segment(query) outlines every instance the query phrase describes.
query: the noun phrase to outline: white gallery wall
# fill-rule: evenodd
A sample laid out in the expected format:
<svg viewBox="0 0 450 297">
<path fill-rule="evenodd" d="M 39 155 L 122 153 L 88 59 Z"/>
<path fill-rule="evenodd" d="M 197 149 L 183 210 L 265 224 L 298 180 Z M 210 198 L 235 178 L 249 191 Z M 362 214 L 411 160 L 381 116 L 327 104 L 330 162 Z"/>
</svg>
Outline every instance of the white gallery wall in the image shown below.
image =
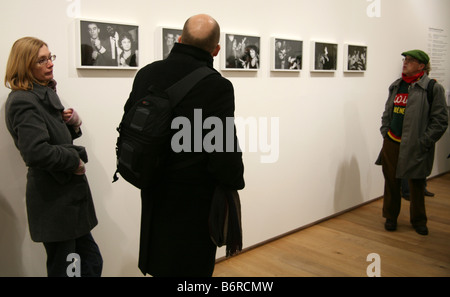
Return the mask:
<svg viewBox="0 0 450 297">
<path fill-rule="evenodd" d="M 75 108 L 83 118 L 83 136 L 75 144 L 86 146 L 89 154 L 87 172 L 100 224 L 92 231 L 104 256 L 104 276 L 141 276 L 137 266 L 140 220 L 140 192 L 122 180 L 114 184 L 116 128 L 121 118 L 124 104 L 129 95 L 136 70 L 76 70 L 76 17 L 138 25 L 140 30 L 140 67 L 156 60 L 158 28 L 162 26 L 181 28 L 188 17 L 200 13 L 209 13 L 220 23 L 222 32 L 261 36 L 261 66 L 258 72 L 221 71 L 235 86 L 236 116 L 245 120 L 256 119 L 259 134 L 242 139 L 244 155 L 246 188 L 240 192 L 242 206 L 244 247 L 249 247 L 382 196 L 384 182 L 380 168 L 374 164 L 382 144 L 379 128 L 389 85 L 401 74 L 401 51 L 418 48 L 427 50 L 429 28 L 439 28 L 450 34 L 450 0 L 309 0 L 263 1 L 149 0 L 16 0 L 4 5 L 0 12 L 2 42 L 0 46 L 0 75 L 2 82 L 0 91 L 0 276 L 46 276 L 45 251 L 42 244 L 30 241 L 25 206 L 26 168 L 5 126 L 4 104 L 10 91 L 2 85 L 9 52 L 14 41 L 24 36 L 35 36 L 47 42 L 52 53 L 57 55 L 54 72 L 60 98 L 65 106 Z M 298 73 L 274 72 L 270 70 L 271 37 L 303 40 L 303 70 Z M 310 72 L 311 40 L 338 44 L 338 70 L 331 73 Z M 344 43 L 362 44 L 368 46 L 367 69 L 366 73 L 343 73 Z M 433 176 L 450 170 L 450 138 L 448 130 L 437 146 Z M 450 56 L 445 58 L 446 79 L 440 83 L 450 90 Z M 258 140 L 256 150 L 250 150 L 249 144 L 253 136 Z M 240 135 L 249 135 L 251 129 L 240 129 Z M 263 156 L 271 156 L 271 163 L 262 163 Z M 220 56 L 215 61 L 215 68 L 220 69 Z M 216 257 L 225 256 L 221 248 Z M 382 227 L 381 212 L 380 221 L 372 222 Z"/>
</svg>

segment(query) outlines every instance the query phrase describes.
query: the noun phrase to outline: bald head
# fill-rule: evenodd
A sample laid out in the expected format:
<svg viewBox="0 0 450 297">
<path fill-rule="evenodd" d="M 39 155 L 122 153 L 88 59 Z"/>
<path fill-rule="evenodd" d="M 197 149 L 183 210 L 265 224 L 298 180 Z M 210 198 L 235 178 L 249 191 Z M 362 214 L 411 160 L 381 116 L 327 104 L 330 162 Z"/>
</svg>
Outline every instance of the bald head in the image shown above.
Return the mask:
<svg viewBox="0 0 450 297">
<path fill-rule="evenodd" d="M 217 49 L 220 38 L 220 27 L 216 21 L 211 16 L 204 14 L 200 14 L 191 17 L 185 22 L 181 38 L 181 43 L 191 45 L 202 49 L 214 55 L 214 53 Z"/>
</svg>

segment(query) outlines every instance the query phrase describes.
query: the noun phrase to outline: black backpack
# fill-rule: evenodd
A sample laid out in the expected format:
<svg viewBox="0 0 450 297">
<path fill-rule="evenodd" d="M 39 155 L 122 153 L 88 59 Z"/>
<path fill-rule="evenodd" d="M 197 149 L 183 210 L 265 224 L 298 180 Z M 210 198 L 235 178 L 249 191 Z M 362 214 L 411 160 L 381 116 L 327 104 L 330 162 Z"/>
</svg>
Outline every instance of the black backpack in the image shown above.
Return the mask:
<svg viewBox="0 0 450 297">
<path fill-rule="evenodd" d="M 141 189 L 149 185 L 161 172 L 166 158 L 170 151 L 171 123 L 173 119 L 172 111 L 175 107 L 191 89 L 195 85 L 203 78 L 215 72 L 215 70 L 205 66 L 195 70 L 163 92 L 159 91 L 152 85 L 149 89 L 149 95 L 137 101 L 123 116 L 120 124 L 117 130 L 119 134 L 116 145 L 117 167 L 116 171 L 113 177 L 113 182 L 118 181 L 117 172 L 128 182 Z"/>
</svg>

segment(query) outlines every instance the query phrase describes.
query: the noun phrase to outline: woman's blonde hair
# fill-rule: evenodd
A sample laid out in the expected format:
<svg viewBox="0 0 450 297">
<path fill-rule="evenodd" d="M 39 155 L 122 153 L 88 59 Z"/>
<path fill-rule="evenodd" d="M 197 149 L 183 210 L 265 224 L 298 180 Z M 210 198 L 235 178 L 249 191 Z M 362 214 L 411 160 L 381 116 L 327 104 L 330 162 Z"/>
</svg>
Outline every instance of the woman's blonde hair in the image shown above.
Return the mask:
<svg viewBox="0 0 450 297">
<path fill-rule="evenodd" d="M 5 78 L 5 86 L 13 90 L 31 90 L 33 87 L 33 82 L 37 82 L 37 81 L 32 73 L 32 67 L 36 60 L 39 54 L 39 50 L 44 46 L 48 45 L 43 41 L 33 37 L 23 37 L 15 42 L 12 47 L 7 64 Z"/>
</svg>

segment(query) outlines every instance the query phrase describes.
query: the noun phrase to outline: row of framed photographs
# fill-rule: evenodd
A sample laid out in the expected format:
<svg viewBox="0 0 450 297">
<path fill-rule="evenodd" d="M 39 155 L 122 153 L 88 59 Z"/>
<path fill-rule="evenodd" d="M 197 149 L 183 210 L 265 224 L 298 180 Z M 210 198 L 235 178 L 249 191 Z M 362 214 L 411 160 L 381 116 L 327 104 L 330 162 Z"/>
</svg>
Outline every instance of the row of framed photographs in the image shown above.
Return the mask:
<svg viewBox="0 0 450 297">
<path fill-rule="evenodd" d="M 221 70 L 243 70 L 250 71 L 258 70 L 260 65 L 260 37 L 256 36 L 229 34 L 224 34 L 225 52 L 222 58 Z M 271 37 L 271 71 L 298 72 L 302 70 L 304 60 L 303 41 L 299 40 Z M 311 52 L 310 71 L 315 72 L 333 72 L 337 71 L 338 59 L 338 44 L 334 43 L 315 41 L 311 41 Z M 367 46 L 363 45 L 344 44 L 344 71 L 349 72 L 365 72 L 367 69 Z"/>
<path fill-rule="evenodd" d="M 139 62 L 139 26 L 132 24 L 102 22 L 93 20 L 77 19 L 78 51 L 77 68 L 84 69 L 136 69 L 140 67 Z M 243 35 L 224 33 L 221 42 L 222 47 L 221 62 L 221 71 L 257 71 L 261 65 L 261 37 L 252 35 Z M 304 62 L 304 42 L 299 40 L 271 37 L 271 71 L 298 72 L 302 70 Z M 337 71 L 338 59 L 338 43 L 311 41 L 311 52 L 310 71 L 317 72 L 332 72 Z M 359 44 L 344 44 L 344 72 L 365 72 L 367 68 L 367 46 Z M 166 59 L 181 33 L 182 29 L 161 27 L 156 31 L 156 59 Z"/>
</svg>

